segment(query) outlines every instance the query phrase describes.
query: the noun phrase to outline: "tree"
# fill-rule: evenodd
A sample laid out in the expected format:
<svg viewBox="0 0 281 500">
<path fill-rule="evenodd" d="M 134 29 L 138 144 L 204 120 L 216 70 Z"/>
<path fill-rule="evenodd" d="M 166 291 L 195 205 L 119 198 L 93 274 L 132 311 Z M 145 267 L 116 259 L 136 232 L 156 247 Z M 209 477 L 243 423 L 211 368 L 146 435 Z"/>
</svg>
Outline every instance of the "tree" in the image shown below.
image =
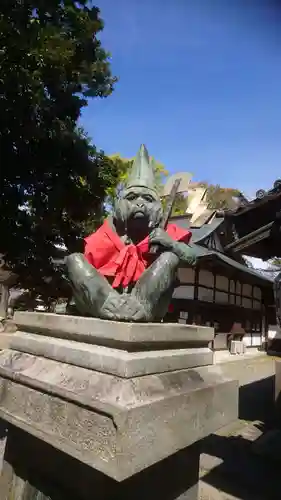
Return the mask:
<svg viewBox="0 0 281 500">
<path fill-rule="evenodd" d="M 207 208 L 217 210 L 225 210 L 236 207 L 235 197 L 238 197 L 239 191 L 235 189 L 229 188 L 223 188 L 219 185 L 212 185 L 205 182 L 199 182 L 197 188 L 206 188 L 206 193 L 205 197 L 203 201 L 207 204 Z M 177 195 L 173 209 L 172 215 L 185 215 L 188 205 L 188 192 L 186 195 L 182 194 Z"/>
<path fill-rule="evenodd" d="M 279 258 L 275 258 L 270 260 L 270 265 L 271 265 L 277 268 L 281 268 L 281 259 Z"/>
<path fill-rule="evenodd" d="M 1 216 L 0 227 L 1 235 L 0 252 L 4 254 L 9 265 L 18 273 L 21 286 L 36 290 L 46 290 L 48 281 L 53 272 L 50 258 L 59 252 L 57 245 L 66 245 L 70 251 L 77 250 L 81 236 L 81 225 L 93 213 L 97 220 L 101 215 L 106 189 L 114 177 L 114 163 L 90 145 L 87 137 L 75 127 L 78 119 L 89 97 L 107 97 L 112 91 L 116 79 L 111 76 L 108 55 L 103 49 L 97 35 L 103 28 L 98 9 L 85 0 L 76 1 L 72 0 L 2 0 L 0 6 L 0 126 L 1 196 L 0 200 Z"/>
<path fill-rule="evenodd" d="M 219 185 L 209 185 L 205 183 L 201 183 L 204 187 L 205 185 L 207 189 L 206 198 L 205 200 L 207 204 L 209 209 L 220 210 L 225 210 L 230 209 L 235 207 L 236 205 L 234 198 L 239 195 L 239 191 L 233 188 L 223 188 Z"/>
<path fill-rule="evenodd" d="M 101 162 L 99 170 L 99 178 L 103 188 L 103 197 L 97 211 L 92 210 L 86 214 L 85 218 L 79 222 L 79 227 L 77 228 L 77 232 L 81 237 L 86 236 L 95 231 L 100 226 L 107 215 L 109 210 L 108 205 L 108 193 L 112 192 L 116 189 L 119 182 L 119 171 L 118 164 L 109 157 L 101 153 L 102 162 Z M 94 162 L 97 154 L 96 148 L 92 144 L 91 139 L 83 127 L 79 127 L 76 132 L 87 142 L 89 158 Z M 81 178 L 81 182 L 86 186 L 89 182 L 89 178 Z M 93 184 L 96 179 L 93 179 Z"/>
<path fill-rule="evenodd" d="M 182 215 L 186 214 L 187 208 L 187 204 L 188 196 L 187 194 L 185 195 L 181 193 L 178 193 L 176 196 L 175 202 L 172 211 L 172 216 L 181 215 Z"/>
<path fill-rule="evenodd" d="M 185 215 L 187 210 L 187 204 L 188 196 L 181 193 L 177 193 L 174 204 L 172 210 L 172 214 L 170 215 L 174 216 Z"/>
</svg>

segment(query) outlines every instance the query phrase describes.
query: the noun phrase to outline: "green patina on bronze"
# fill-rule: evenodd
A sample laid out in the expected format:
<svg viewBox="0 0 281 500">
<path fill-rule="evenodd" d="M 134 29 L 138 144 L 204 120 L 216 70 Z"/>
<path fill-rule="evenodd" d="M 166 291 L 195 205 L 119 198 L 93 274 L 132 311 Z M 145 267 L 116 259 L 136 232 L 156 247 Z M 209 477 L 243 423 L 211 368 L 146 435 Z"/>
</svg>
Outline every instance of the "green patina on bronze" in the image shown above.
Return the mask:
<svg viewBox="0 0 281 500">
<path fill-rule="evenodd" d="M 159 252 L 150 266 L 146 269 L 137 282 L 125 289 L 114 289 L 105 277 L 100 274 L 94 267 L 90 265 L 82 254 L 73 254 L 66 258 L 66 268 L 68 278 L 73 290 L 75 303 L 80 314 L 111 320 L 141 322 L 159 321 L 165 316 L 171 300 L 176 281 L 176 273 L 181 261 L 195 266 L 196 258 L 196 249 L 182 242 L 175 241 L 160 227 L 163 213 L 160 197 L 156 191 L 153 165 L 150 161 L 146 147 L 142 145 L 132 167 L 127 184 L 120 198 L 116 202 L 114 213 L 110 221 L 111 226 L 125 244 L 136 244 L 149 235 L 150 245 L 157 245 Z"/>
</svg>

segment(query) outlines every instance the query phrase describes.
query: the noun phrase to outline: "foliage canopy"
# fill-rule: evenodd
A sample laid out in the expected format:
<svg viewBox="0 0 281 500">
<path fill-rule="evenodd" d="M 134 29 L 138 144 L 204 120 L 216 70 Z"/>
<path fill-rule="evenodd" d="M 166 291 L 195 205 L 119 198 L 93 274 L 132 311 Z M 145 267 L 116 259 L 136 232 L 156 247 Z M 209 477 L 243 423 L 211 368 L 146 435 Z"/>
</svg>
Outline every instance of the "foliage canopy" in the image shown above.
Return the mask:
<svg viewBox="0 0 281 500">
<path fill-rule="evenodd" d="M 1 235 L 0 252 L 4 254 L 13 268 L 18 272 L 21 286 L 37 290 L 45 287 L 46 279 L 53 272 L 49 257 L 57 254 L 56 245 L 65 244 L 71 252 L 77 248 L 81 234 L 81 224 L 91 213 L 100 218 L 106 188 L 115 181 L 116 176 L 113 163 L 91 145 L 83 132 L 75 126 L 88 97 L 105 97 L 111 94 L 115 81 L 110 72 L 109 57 L 102 47 L 97 34 L 104 28 L 98 9 L 85 0 L 76 1 L 70 0 L 2 0 L 0 4 L 0 108 L 1 216 L 0 227 Z"/>
</svg>

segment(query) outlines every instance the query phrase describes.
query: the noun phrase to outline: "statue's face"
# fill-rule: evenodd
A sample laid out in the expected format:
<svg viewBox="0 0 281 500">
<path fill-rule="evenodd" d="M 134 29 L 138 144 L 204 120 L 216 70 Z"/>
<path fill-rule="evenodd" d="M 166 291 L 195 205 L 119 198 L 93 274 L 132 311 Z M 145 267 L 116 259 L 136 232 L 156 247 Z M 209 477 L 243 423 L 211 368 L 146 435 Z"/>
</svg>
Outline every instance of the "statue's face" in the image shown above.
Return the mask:
<svg viewBox="0 0 281 500">
<path fill-rule="evenodd" d="M 163 214 L 161 202 L 158 196 L 148 189 L 143 187 L 135 187 L 125 191 L 124 196 L 116 203 L 115 212 L 115 216 L 123 221 L 127 225 L 131 225 L 146 227 L 149 231 L 158 226 Z"/>
</svg>

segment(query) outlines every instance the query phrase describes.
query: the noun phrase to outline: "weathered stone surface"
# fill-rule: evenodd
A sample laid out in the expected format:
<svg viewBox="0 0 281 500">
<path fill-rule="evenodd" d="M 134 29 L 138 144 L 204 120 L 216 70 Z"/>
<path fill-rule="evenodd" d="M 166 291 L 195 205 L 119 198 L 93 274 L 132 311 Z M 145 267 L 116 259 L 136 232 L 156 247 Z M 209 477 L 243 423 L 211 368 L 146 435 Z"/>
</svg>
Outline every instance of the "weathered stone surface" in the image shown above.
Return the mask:
<svg viewBox="0 0 281 500">
<path fill-rule="evenodd" d="M 94 469 L 78 461 L 74 458 L 56 449 L 45 442 L 34 437 L 20 429 L 10 426 L 2 477 L 0 481 L 0 496 L 1 500 L 13 498 L 13 500 L 78 500 L 115 500 L 119 499 L 152 500 L 158 498 L 162 500 L 198 500 L 198 483 L 200 442 L 195 444 L 169 457 L 121 482 L 117 482 Z"/>
<path fill-rule="evenodd" d="M 10 319 L 2 319 L 4 320 L 0 321 L 0 333 L 4 332 L 5 333 L 14 333 L 16 330 L 17 332 L 17 327 L 14 321 Z"/>
<path fill-rule="evenodd" d="M 19 312 L 14 316 L 19 329 L 11 341 L 12 349 L 56 360 L 62 362 L 127 378 L 132 377 L 209 365 L 213 364 L 213 351 L 207 346 L 213 337 L 213 329 L 203 327 L 202 331 L 195 327 L 177 324 L 144 324 L 111 322 L 90 318 L 41 313 Z"/>
<path fill-rule="evenodd" d="M 120 481 L 173 454 L 197 441 L 237 418 L 237 409 L 238 387 L 237 382 L 226 379 L 218 367 L 214 366 L 125 379 L 54 361 L 15 351 L 7 350 L 0 353 L 0 415 L 7 421 L 111 477 Z"/>
<path fill-rule="evenodd" d="M 199 464 L 198 444 L 202 438 L 237 418 L 238 383 L 226 378 L 217 366 L 201 366 L 205 363 L 213 364 L 213 355 L 207 344 L 213 339 L 213 329 L 174 324 L 132 324 L 103 321 L 92 318 L 83 318 L 37 313 L 16 313 L 16 322 L 19 329 L 13 336 L 10 349 L 0 352 L 0 415 L 15 430 L 8 435 L 8 450 L 14 449 L 14 454 L 18 456 L 16 433 L 22 433 L 27 445 L 37 442 L 42 450 L 49 445 L 54 449 L 54 460 L 65 464 L 71 459 L 79 477 L 87 470 L 91 470 L 93 475 L 107 478 L 102 488 L 105 493 L 101 498 L 154 498 L 158 475 L 167 476 L 168 466 L 173 480 L 161 490 L 161 498 L 197 500 Z M 28 479 L 28 470 L 19 478 L 13 463 L 14 457 L 7 451 L 4 464 L 5 488 L 10 480 L 21 487 L 21 495 L 31 494 L 52 498 L 47 488 L 58 478 L 55 470 L 49 470 L 46 479 L 46 490 Z M 68 482 L 63 481 L 60 498 L 70 500 L 75 484 L 66 494 L 64 489 Z M 90 488 L 85 488 L 85 496 L 74 495 L 75 500 L 88 500 Z M 45 469 L 42 463 L 35 475 L 36 480 L 44 475 Z M 106 488 L 112 479 L 114 483 L 113 493 Z M 24 467 L 24 452 L 19 460 Z"/>
<path fill-rule="evenodd" d="M 10 347 L 12 349 L 44 357 L 62 362 L 127 378 L 145 375 L 152 373 L 159 373 L 200 366 L 211 365 L 213 361 L 213 352 L 208 348 L 170 349 L 152 351 L 128 352 L 124 350 L 62 339 L 27 333 L 18 332 L 13 335 L 10 341 Z"/>
<path fill-rule="evenodd" d="M 160 323 L 128 323 L 102 320 L 95 318 L 61 315 L 47 313 L 25 312 L 19 311 L 15 313 L 14 320 L 17 325 L 19 330 L 29 332 L 84 342 L 94 344 L 114 346 L 117 344 L 142 344 L 143 348 L 147 345 L 148 347 L 152 345 L 155 350 L 155 344 L 167 344 L 176 346 L 183 343 L 197 345 L 206 345 L 213 340 L 214 334 L 214 328 L 191 325 Z"/>
<path fill-rule="evenodd" d="M 10 333 L 0 332 L 0 350 L 5 349 L 10 347 L 11 343 L 11 339 L 13 334 Z"/>
</svg>

